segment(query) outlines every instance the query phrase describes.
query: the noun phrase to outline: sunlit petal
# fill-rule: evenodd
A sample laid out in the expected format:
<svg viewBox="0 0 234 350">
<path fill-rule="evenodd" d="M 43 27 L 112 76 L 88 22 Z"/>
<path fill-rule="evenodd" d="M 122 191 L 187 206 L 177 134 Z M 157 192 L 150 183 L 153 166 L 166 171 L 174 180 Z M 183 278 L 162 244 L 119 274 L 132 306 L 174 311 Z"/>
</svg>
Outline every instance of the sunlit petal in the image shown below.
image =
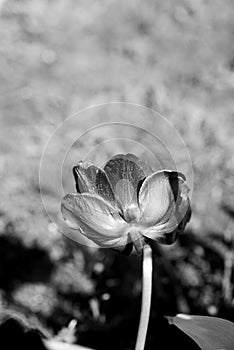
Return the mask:
<svg viewBox="0 0 234 350">
<path fill-rule="evenodd" d="M 139 205 L 141 212 L 141 222 L 148 225 L 153 225 L 160 221 L 160 220 L 167 212 L 170 206 L 174 202 L 173 194 L 171 190 L 169 179 L 167 173 L 163 171 L 158 172 L 154 173 L 146 178 L 140 190 L 139 195 Z"/>
<path fill-rule="evenodd" d="M 191 210 L 190 205 L 189 198 L 182 198 L 179 207 L 174 203 L 170 208 L 170 209 L 167 213 L 167 219 L 165 216 L 160 222 L 153 226 L 146 228 L 142 232 L 143 235 L 156 241 L 163 244 L 171 244 L 177 239 L 178 235 L 184 231 L 186 225 L 189 221 L 191 216 Z"/>
<path fill-rule="evenodd" d="M 64 197 L 62 201 L 61 208 L 63 217 L 68 226 L 74 229 L 79 229 L 81 227 L 82 233 L 99 245 L 105 247 L 124 246 L 127 242 L 128 239 L 126 230 L 127 224 L 122 218 L 117 210 L 105 200 L 95 195 L 85 193 L 81 194 L 69 194 Z"/>
<path fill-rule="evenodd" d="M 151 225 L 160 224 L 167 222 L 175 211 L 175 210 L 180 204 L 183 198 L 187 199 L 189 190 L 184 181 L 186 177 L 182 174 L 174 171 L 163 170 L 154 173 L 145 179 L 143 184 L 139 193 L 139 204 L 141 212 L 141 224 Z"/>
</svg>

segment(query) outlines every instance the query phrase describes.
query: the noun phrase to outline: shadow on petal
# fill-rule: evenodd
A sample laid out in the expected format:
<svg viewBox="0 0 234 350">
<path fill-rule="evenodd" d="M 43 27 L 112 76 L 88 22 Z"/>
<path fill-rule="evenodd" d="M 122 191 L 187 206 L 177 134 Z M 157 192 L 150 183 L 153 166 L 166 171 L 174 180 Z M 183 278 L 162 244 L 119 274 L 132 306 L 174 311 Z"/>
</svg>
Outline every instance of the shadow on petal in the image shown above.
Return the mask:
<svg viewBox="0 0 234 350">
<path fill-rule="evenodd" d="M 137 198 L 137 194 L 139 190 L 139 182 L 140 185 L 150 171 L 150 168 L 138 159 L 135 155 L 129 154 L 126 155 L 120 154 L 115 156 L 106 163 L 104 169 L 109 179 L 113 189 L 119 200 L 123 209 L 124 209 L 130 206 L 138 206 Z"/>
<path fill-rule="evenodd" d="M 114 193 L 106 174 L 104 171 L 91 163 L 87 161 L 82 161 L 78 163 L 78 165 L 73 167 L 73 173 L 76 185 L 76 189 L 78 193 L 90 193 L 97 194 L 108 201 L 115 205 L 116 201 Z"/>
</svg>

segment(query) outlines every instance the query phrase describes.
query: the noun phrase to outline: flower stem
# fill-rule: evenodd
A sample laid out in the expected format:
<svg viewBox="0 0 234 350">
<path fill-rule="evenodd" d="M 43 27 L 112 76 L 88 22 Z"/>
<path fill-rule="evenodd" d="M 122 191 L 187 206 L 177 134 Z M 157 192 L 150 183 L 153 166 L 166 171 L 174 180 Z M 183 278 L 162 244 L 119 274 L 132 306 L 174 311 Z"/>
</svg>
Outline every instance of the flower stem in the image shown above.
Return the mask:
<svg viewBox="0 0 234 350">
<path fill-rule="evenodd" d="M 140 319 L 135 350 L 144 350 L 147 332 L 149 320 L 151 303 L 152 287 L 152 272 L 153 268 L 152 259 L 152 251 L 151 247 L 146 243 L 143 248 L 143 269 L 142 292 L 142 299 Z"/>
</svg>

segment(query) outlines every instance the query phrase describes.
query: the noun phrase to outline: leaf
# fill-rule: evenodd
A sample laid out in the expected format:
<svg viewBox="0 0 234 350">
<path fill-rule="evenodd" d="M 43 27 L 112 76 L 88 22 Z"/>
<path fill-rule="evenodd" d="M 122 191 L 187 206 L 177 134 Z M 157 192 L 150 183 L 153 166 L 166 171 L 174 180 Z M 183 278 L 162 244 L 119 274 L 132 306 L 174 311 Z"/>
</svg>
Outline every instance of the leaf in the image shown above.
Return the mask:
<svg viewBox="0 0 234 350">
<path fill-rule="evenodd" d="M 224 319 L 220 318 L 204 316 L 197 316 L 191 315 L 179 314 L 174 317 L 167 317 L 169 323 L 176 326 L 190 337 L 199 345 L 202 350 L 234 350 L 234 323 Z"/>
</svg>

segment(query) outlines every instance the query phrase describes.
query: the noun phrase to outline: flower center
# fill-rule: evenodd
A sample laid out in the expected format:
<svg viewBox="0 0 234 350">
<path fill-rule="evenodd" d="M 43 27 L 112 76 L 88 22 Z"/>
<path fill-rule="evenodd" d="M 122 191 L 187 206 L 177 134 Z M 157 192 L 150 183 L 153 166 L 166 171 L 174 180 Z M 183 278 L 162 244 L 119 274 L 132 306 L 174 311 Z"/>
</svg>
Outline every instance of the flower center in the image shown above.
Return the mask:
<svg viewBox="0 0 234 350">
<path fill-rule="evenodd" d="M 140 212 L 139 208 L 135 205 L 131 205 L 125 209 L 124 210 L 124 218 L 128 223 L 133 222 L 138 222 L 138 221 L 140 217 Z"/>
</svg>

